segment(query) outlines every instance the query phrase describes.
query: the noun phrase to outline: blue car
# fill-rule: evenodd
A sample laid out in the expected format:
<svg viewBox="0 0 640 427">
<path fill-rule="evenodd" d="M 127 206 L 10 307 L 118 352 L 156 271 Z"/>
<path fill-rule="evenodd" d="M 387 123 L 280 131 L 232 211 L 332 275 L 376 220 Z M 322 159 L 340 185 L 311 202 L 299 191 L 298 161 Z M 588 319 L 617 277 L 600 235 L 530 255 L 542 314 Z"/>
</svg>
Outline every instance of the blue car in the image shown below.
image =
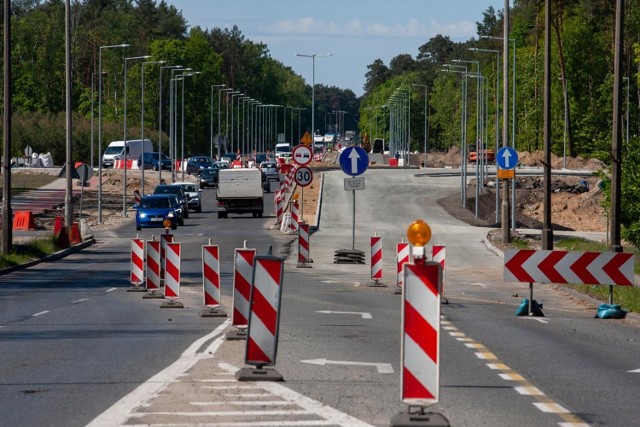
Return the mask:
<svg viewBox="0 0 640 427">
<path fill-rule="evenodd" d="M 163 194 L 159 195 L 153 195 L 143 196 L 140 202 L 133 207 L 136 208 L 136 230 L 140 230 L 144 227 L 164 227 L 163 221 L 166 219 L 170 221 L 172 230 L 176 230 L 179 220 L 178 215 L 175 210 L 174 205 L 170 195 Z"/>
<path fill-rule="evenodd" d="M 157 171 L 161 169 L 164 170 L 171 170 L 171 161 L 169 157 L 162 153 L 156 152 L 144 152 L 138 157 L 137 162 L 138 168 L 141 169 L 143 168 L 143 161 L 144 163 L 144 169 L 152 169 Z"/>
</svg>

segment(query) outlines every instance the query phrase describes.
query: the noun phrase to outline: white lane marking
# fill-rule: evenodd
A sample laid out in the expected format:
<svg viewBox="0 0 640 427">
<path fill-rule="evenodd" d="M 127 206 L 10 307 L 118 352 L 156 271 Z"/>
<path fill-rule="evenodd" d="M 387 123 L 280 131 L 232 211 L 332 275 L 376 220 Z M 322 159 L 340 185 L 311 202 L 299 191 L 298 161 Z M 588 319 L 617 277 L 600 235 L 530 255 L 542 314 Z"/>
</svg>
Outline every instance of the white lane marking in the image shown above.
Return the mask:
<svg viewBox="0 0 640 427">
<path fill-rule="evenodd" d="M 519 386 L 514 388 L 519 394 L 524 395 L 539 396 L 543 396 L 544 394 L 541 390 L 536 387 L 532 386 Z"/>
<path fill-rule="evenodd" d="M 194 412 L 143 412 L 131 414 L 131 417 L 143 417 L 151 415 L 177 416 L 182 417 L 212 417 L 223 416 L 228 417 L 233 416 L 238 417 L 242 416 L 271 415 L 307 415 L 310 413 L 305 410 L 276 410 L 272 411 L 218 411 L 202 412 L 198 411 Z"/>
<path fill-rule="evenodd" d="M 294 403 L 280 400 L 276 401 L 275 400 L 269 401 L 265 400 L 263 401 L 222 401 L 200 402 L 189 402 L 190 405 L 197 406 L 218 406 L 222 405 L 239 406 L 247 405 L 248 406 L 258 406 L 262 405 L 267 406 L 287 406 L 294 405 Z"/>
<path fill-rule="evenodd" d="M 124 425 L 134 412 L 136 408 L 143 406 L 154 398 L 178 376 L 190 369 L 203 358 L 210 357 L 210 350 L 219 348 L 225 339 L 223 333 L 232 321 L 227 319 L 213 331 L 192 343 L 181 355 L 176 361 L 125 396 L 93 420 L 87 426 L 101 427 L 107 425 Z M 197 352 L 208 340 L 216 338 L 204 353 Z"/>
<path fill-rule="evenodd" d="M 114 291 L 118 289 L 114 287 L 115 288 L 110 288 L 106 290 L 105 289 L 105 293 L 109 293 Z"/>
<path fill-rule="evenodd" d="M 457 331 L 458 329 L 457 327 L 453 326 L 443 326 L 442 329 L 445 330 L 449 331 L 452 330 Z"/>
<path fill-rule="evenodd" d="M 235 386 L 232 385 L 228 386 L 206 386 L 202 388 L 213 390 L 230 390 L 249 389 L 256 389 L 256 386 L 247 385 L 241 386 Z"/>
<path fill-rule="evenodd" d="M 459 337 L 455 340 L 462 342 L 473 342 L 475 341 L 471 338 L 467 337 Z"/>
<path fill-rule="evenodd" d="M 337 281 L 331 280 L 323 280 L 325 281 L 321 281 L 321 283 L 325 283 L 329 284 L 333 283 L 337 283 Z"/>
<path fill-rule="evenodd" d="M 313 426 L 333 426 L 335 425 L 324 420 L 289 421 L 277 420 L 279 421 L 235 422 L 207 423 L 201 425 L 205 425 L 208 427 L 290 427 Z M 171 423 L 169 424 L 152 424 L 153 426 L 162 427 L 166 426 L 171 427 L 181 426 L 192 427 L 194 423 L 185 423 L 181 424 Z M 127 427 L 149 427 L 150 424 L 127 424 Z"/>
<path fill-rule="evenodd" d="M 236 394 L 228 393 L 230 394 L 222 393 L 221 396 L 228 397 L 241 397 L 246 398 L 265 397 L 269 397 L 272 396 L 268 393 L 240 393 Z"/>
<path fill-rule="evenodd" d="M 631 370 L 627 372 L 629 373 L 640 373 L 640 369 L 634 369 L 636 370 Z"/>
<path fill-rule="evenodd" d="M 72 304 L 75 304 L 89 300 L 89 298 L 83 298 L 78 300 L 72 301 Z"/>
<path fill-rule="evenodd" d="M 462 332 L 449 332 L 450 335 L 454 337 L 461 337 L 466 335 Z"/>
<path fill-rule="evenodd" d="M 345 361 L 335 361 L 324 359 L 312 359 L 310 360 L 301 360 L 300 363 L 305 363 L 323 366 L 328 365 L 348 365 L 357 366 L 376 367 L 378 373 L 383 374 L 393 374 L 394 371 L 390 363 L 369 363 L 365 362 Z"/>
<path fill-rule="evenodd" d="M 471 286 L 475 286 L 483 288 L 487 288 L 489 285 L 481 283 L 472 283 Z"/>
<path fill-rule="evenodd" d="M 496 360 L 497 358 L 496 356 L 489 352 L 478 352 L 474 354 L 480 359 L 487 360 Z"/>
<path fill-rule="evenodd" d="M 323 417 L 327 422 L 323 424 L 311 421 L 293 421 L 290 423 L 276 422 L 272 424 L 261 423 L 260 425 L 286 426 L 287 425 L 347 425 L 351 427 L 371 427 L 371 425 L 319 402 L 298 393 L 280 384 L 273 382 L 260 381 L 256 382 L 256 386 L 277 396 L 287 401 L 294 402 L 299 406 L 316 415 Z M 218 366 L 222 369 L 231 372 L 237 372 L 238 368 L 229 364 L 221 363 Z"/>
<path fill-rule="evenodd" d="M 526 317 L 531 319 L 537 321 L 540 323 L 547 324 L 548 322 L 547 320 L 536 317 Z"/>
<path fill-rule="evenodd" d="M 502 373 L 498 375 L 504 380 L 509 381 L 517 381 L 521 382 L 526 380 L 522 377 L 522 376 L 516 373 Z"/>
<path fill-rule="evenodd" d="M 495 363 L 490 363 L 486 366 L 493 370 L 510 370 L 510 368 L 506 365 L 501 363 L 493 364 Z"/>
<path fill-rule="evenodd" d="M 465 346 L 468 348 L 472 348 L 476 349 L 483 348 L 485 347 L 481 344 L 477 343 L 465 343 Z"/>
<path fill-rule="evenodd" d="M 534 406 L 543 412 L 547 413 L 562 414 L 566 414 L 571 413 L 567 409 L 556 403 L 533 402 Z"/>
<path fill-rule="evenodd" d="M 362 316 L 363 319 L 372 319 L 372 315 L 370 313 L 366 312 L 355 312 L 335 311 L 316 311 L 316 313 L 327 314 L 347 314 L 358 315 Z"/>
<path fill-rule="evenodd" d="M 49 313 L 49 311 L 47 310 L 45 311 L 44 311 L 37 313 L 33 314 L 32 317 L 35 317 Z"/>
<path fill-rule="evenodd" d="M 559 426 L 560 427 L 590 427 L 590 425 L 586 423 L 576 422 L 562 422 L 558 424 Z"/>
</svg>

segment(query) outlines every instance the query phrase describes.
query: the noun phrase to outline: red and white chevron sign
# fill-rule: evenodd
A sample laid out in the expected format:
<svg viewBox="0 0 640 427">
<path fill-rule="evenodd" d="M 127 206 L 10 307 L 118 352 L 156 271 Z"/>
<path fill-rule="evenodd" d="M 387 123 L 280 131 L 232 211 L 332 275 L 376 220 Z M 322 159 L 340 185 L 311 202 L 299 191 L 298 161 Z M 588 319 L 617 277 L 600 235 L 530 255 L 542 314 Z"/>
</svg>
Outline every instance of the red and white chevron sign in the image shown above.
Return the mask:
<svg viewBox="0 0 640 427">
<path fill-rule="evenodd" d="M 612 252 L 584 252 L 540 250 L 522 250 L 512 249 L 504 252 L 504 281 L 511 282 L 586 284 L 591 285 L 609 285 L 634 286 L 634 261 L 633 254 Z"/>
</svg>

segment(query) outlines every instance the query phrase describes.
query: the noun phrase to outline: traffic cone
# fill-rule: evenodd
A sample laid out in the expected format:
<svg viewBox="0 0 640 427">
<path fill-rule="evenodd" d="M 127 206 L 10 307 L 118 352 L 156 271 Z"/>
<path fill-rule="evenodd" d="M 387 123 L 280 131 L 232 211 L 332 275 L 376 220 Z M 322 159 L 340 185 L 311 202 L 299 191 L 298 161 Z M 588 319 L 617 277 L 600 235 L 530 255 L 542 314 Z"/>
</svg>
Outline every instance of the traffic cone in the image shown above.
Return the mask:
<svg viewBox="0 0 640 427">
<path fill-rule="evenodd" d="M 72 225 L 69 237 L 69 242 L 71 245 L 75 245 L 80 243 L 83 241 L 82 240 L 79 229 L 79 223 L 77 222 L 73 222 Z"/>
<path fill-rule="evenodd" d="M 69 248 L 70 244 L 69 239 L 69 235 L 67 231 L 67 227 L 66 226 L 62 226 L 60 230 L 59 234 L 56 238 L 56 246 L 61 249 L 64 249 Z"/>
<path fill-rule="evenodd" d="M 63 218 L 59 216 L 55 218 L 55 220 L 53 232 L 54 237 L 57 239 L 64 224 Z"/>
</svg>

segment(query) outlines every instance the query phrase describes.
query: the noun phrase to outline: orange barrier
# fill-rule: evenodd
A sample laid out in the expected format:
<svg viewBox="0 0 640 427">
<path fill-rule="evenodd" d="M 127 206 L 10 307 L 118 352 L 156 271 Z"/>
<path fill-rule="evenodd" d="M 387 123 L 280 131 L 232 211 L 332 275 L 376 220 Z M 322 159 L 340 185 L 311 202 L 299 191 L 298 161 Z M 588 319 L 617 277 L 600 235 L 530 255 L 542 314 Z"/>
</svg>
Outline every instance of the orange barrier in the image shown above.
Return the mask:
<svg viewBox="0 0 640 427">
<path fill-rule="evenodd" d="M 32 212 L 30 211 L 16 211 L 13 220 L 13 230 L 35 230 L 36 228 Z"/>
<path fill-rule="evenodd" d="M 59 216 L 55 218 L 55 220 L 53 232 L 54 236 L 57 238 L 60 233 L 61 230 L 64 225 L 64 219 L 61 217 Z"/>
<path fill-rule="evenodd" d="M 69 242 L 71 245 L 75 245 L 83 242 L 80 234 L 79 226 L 79 223 L 77 222 L 73 222 L 72 225 L 69 237 Z"/>
</svg>

